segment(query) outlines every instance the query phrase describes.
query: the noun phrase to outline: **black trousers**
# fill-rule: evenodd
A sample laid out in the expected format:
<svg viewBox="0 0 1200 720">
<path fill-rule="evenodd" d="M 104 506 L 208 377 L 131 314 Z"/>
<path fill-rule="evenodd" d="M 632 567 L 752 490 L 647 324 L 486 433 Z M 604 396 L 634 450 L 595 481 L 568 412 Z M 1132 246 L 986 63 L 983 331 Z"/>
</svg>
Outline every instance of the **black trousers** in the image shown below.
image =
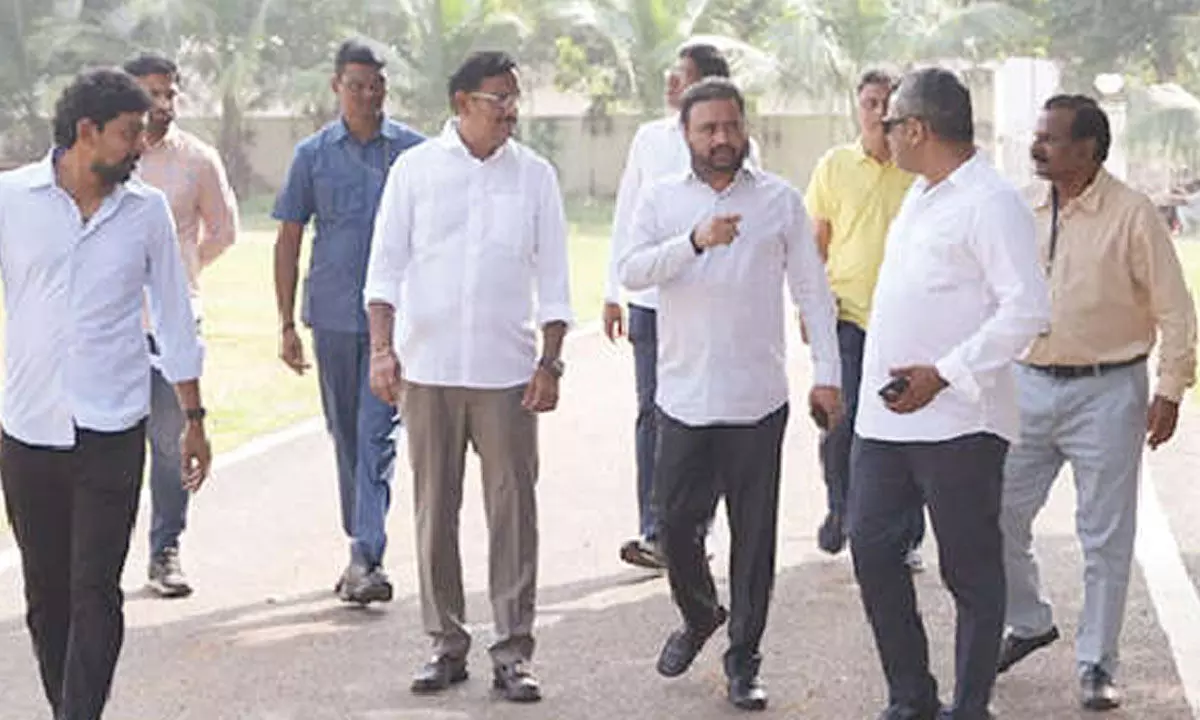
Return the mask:
<svg viewBox="0 0 1200 720">
<path fill-rule="evenodd" d="M 688 426 L 660 412 L 656 488 L 660 514 L 660 541 L 665 552 L 672 595 L 687 625 L 698 630 L 710 630 L 720 605 L 704 549 L 705 535 L 696 531 L 711 519 L 719 499 L 725 497 L 731 535 L 729 648 L 723 661 L 727 675 L 756 675 L 760 662 L 759 645 L 765 627 L 774 578 L 782 442 L 789 411 L 786 405 L 752 425 Z"/>
<path fill-rule="evenodd" d="M 1006 593 L 999 519 L 1004 461 L 1009 444 L 992 434 L 974 434 L 942 442 L 920 443 L 883 442 L 856 437 L 852 453 L 850 495 L 850 537 L 856 575 L 866 613 L 872 627 L 888 685 L 890 703 L 925 714 L 938 707 L 937 684 L 929 670 L 927 636 L 918 610 L 911 571 L 900 561 L 908 547 L 909 514 L 927 503 L 938 544 L 941 576 L 956 601 L 956 683 L 952 717 L 956 720 L 984 720 L 994 684 L 1004 620 Z"/>
<path fill-rule="evenodd" d="M 45 692 L 57 720 L 98 720 L 106 704 L 124 635 L 123 595 L 119 586 L 138 506 L 145 452 L 145 421 L 127 431 L 112 434 L 77 430 L 77 445 L 68 451 L 28 445 L 4 433 L 0 441 L 0 471 L 8 516 L 22 557 L 28 624 Z"/>
</svg>

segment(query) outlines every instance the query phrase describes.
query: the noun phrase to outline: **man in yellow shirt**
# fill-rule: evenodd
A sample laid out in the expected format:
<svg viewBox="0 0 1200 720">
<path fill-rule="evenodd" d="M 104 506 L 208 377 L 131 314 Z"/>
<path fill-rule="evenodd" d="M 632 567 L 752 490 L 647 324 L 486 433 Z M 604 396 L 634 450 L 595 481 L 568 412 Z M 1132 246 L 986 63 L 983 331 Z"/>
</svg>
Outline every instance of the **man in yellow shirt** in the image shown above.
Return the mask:
<svg viewBox="0 0 1200 720">
<path fill-rule="evenodd" d="M 832 555 L 844 549 L 846 538 L 844 523 L 849 476 L 849 460 L 857 407 L 866 327 L 889 227 L 899 210 L 913 179 L 910 174 L 893 165 L 882 122 L 895 81 L 888 74 L 874 69 L 863 74 L 857 89 L 858 117 L 861 136 L 856 142 L 833 148 L 822 157 L 814 171 L 805 197 L 806 207 L 815 224 L 815 235 L 838 306 L 838 333 L 846 414 L 840 424 L 828 429 L 820 447 L 827 489 L 828 513 L 818 532 L 818 546 Z M 911 522 L 911 551 L 905 561 L 916 571 L 923 566 L 916 550 L 924 534 L 924 513 L 917 513 Z"/>
</svg>

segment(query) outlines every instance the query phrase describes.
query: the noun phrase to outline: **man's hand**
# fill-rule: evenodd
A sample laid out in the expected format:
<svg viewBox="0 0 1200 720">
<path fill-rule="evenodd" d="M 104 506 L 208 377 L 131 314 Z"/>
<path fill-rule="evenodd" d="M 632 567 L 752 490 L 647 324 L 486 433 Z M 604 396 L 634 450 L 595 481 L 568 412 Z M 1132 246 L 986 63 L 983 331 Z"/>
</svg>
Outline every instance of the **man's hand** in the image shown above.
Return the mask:
<svg viewBox="0 0 1200 720">
<path fill-rule="evenodd" d="M 1147 444 L 1153 450 L 1165 443 L 1174 435 L 1178 423 L 1179 403 L 1157 395 L 1153 398 L 1148 412 L 1147 427 L 1148 437 Z"/>
<path fill-rule="evenodd" d="M 844 410 L 840 390 L 834 387 L 826 386 L 816 386 L 810 391 L 809 400 L 810 415 L 819 428 L 825 431 L 831 430 L 840 423 L 844 415 Z"/>
<path fill-rule="evenodd" d="M 606 336 L 610 341 L 614 341 L 618 338 L 625 336 L 626 333 L 624 311 L 619 303 L 605 302 L 603 309 L 603 320 L 604 332 Z"/>
<path fill-rule="evenodd" d="M 559 396 L 559 379 L 546 368 L 539 367 L 535 372 L 525 391 L 522 403 L 523 407 L 530 412 L 541 413 L 552 411 L 557 407 Z"/>
<path fill-rule="evenodd" d="M 293 324 L 282 328 L 279 355 L 281 360 L 298 375 L 302 375 L 311 366 L 305 359 L 303 343 Z"/>
<path fill-rule="evenodd" d="M 212 458 L 211 447 L 202 421 L 196 421 L 188 420 L 181 438 L 182 472 L 182 480 L 184 489 L 190 492 L 197 492 L 208 477 Z"/>
<path fill-rule="evenodd" d="M 928 405 L 948 384 L 940 375 L 934 366 L 911 366 L 892 369 L 890 373 L 892 377 L 905 377 L 908 381 L 908 387 L 892 401 L 886 402 L 886 406 L 894 412 L 902 414 L 912 413 Z"/>
<path fill-rule="evenodd" d="M 369 364 L 369 384 L 371 392 L 379 399 L 390 406 L 394 407 L 398 405 L 403 391 L 403 382 L 400 364 L 394 350 L 389 348 L 372 349 Z"/>
<path fill-rule="evenodd" d="M 702 249 L 731 244 L 738 235 L 738 228 L 741 218 L 741 214 L 727 214 L 714 216 L 695 228 L 693 237 L 695 245 Z"/>
</svg>

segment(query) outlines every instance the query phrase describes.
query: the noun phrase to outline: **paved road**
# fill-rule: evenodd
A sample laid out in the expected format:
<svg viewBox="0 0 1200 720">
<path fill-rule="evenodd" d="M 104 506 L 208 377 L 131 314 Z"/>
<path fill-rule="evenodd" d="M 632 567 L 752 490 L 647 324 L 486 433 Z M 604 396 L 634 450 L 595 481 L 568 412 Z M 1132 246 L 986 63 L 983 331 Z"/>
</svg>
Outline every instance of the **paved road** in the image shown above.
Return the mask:
<svg viewBox="0 0 1200 720">
<path fill-rule="evenodd" d="M 126 577 L 129 631 L 108 717 L 120 720 L 444 720 L 463 718 L 594 720 L 621 717 L 703 720 L 736 716 L 724 702 L 720 660 L 723 637 L 712 642 L 688 676 L 667 682 L 652 671 L 661 640 L 677 621 L 663 579 L 625 568 L 615 550 L 635 526 L 632 455 L 633 395 L 629 352 L 592 335 L 571 341 L 562 407 L 542 425 L 540 629 L 537 662 L 547 699 L 536 707 L 512 707 L 489 696 L 485 542 L 476 466 L 469 467 L 462 528 L 469 615 L 478 628 L 471 681 L 439 698 L 415 698 L 406 691 L 409 673 L 426 655 L 416 600 L 408 473 L 397 478 L 388 565 L 400 593 L 395 603 L 362 611 L 341 606 L 330 591 L 346 555 L 338 528 L 331 448 L 319 431 L 302 434 L 267 452 L 222 467 L 194 505 L 192 526 L 185 538 L 184 561 L 199 592 L 185 601 L 152 600 L 139 589 L 144 572 L 145 528 L 140 526 Z M 883 703 L 883 684 L 846 556 L 831 559 L 816 552 L 813 535 L 822 513 L 823 491 L 815 470 L 813 432 L 798 411 L 789 427 L 776 595 L 765 645 L 763 674 L 772 694 L 771 717 L 872 719 Z M 1119 719 L 1185 720 L 1193 717 L 1144 574 L 1137 572 L 1124 639 L 1126 709 L 1108 716 Z M 994 705 L 1001 718 L 1083 718 L 1076 708 L 1072 647 L 1064 641 L 1000 680 Z M 0 566 L 0 719 L 45 719 L 21 611 L 19 575 Z M 1039 526 L 1039 551 L 1065 634 L 1073 633 L 1082 573 L 1074 537 L 1069 482 L 1062 482 Z M 1200 525 L 1189 471 L 1194 454 L 1182 443 L 1155 454 L 1154 479 L 1193 576 L 1200 567 Z M 952 684 L 952 606 L 936 575 L 936 547 L 925 547 L 931 570 L 918 581 L 937 671 L 947 692 Z M 719 523 L 714 535 L 717 568 L 727 563 L 725 525 Z M 800 402 L 808 365 L 794 357 L 795 401 Z M 1172 602 L 1190 611 L 1188 593 L 1174 593 Z M 1186 419 L 1183 433 L 1198 427 L 1196 418 Z"/>
</svg>

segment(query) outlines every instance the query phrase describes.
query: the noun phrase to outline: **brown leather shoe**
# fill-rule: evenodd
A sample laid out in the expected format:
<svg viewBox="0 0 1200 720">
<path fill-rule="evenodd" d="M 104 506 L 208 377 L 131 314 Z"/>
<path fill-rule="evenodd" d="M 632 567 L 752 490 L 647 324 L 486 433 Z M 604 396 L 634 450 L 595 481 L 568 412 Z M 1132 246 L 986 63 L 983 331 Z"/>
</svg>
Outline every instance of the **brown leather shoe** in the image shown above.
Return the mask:
<svg viewBox="0 0 1200 720">
<path fill-rule="evenodd" d="M 1110 674 L 1099 666 L 1093 665 L 1085 670 L 1081 679 L 1081 704 L 1085 709 L 1095 711 L 1108 711 L 1120 707 L 1121 701 L 1120 694 L 1116 687 Z"/>
<path fill-rule="evenodd" d="M 494 689 L 499 691 L 507 701 L 518 703 L 527 703 L 536 702 L 542 700 L 539 682 L 536 677 L 523 661 L 505 665 L 497 665 L 494 670 L 493 685 Z"/>
</svg>

